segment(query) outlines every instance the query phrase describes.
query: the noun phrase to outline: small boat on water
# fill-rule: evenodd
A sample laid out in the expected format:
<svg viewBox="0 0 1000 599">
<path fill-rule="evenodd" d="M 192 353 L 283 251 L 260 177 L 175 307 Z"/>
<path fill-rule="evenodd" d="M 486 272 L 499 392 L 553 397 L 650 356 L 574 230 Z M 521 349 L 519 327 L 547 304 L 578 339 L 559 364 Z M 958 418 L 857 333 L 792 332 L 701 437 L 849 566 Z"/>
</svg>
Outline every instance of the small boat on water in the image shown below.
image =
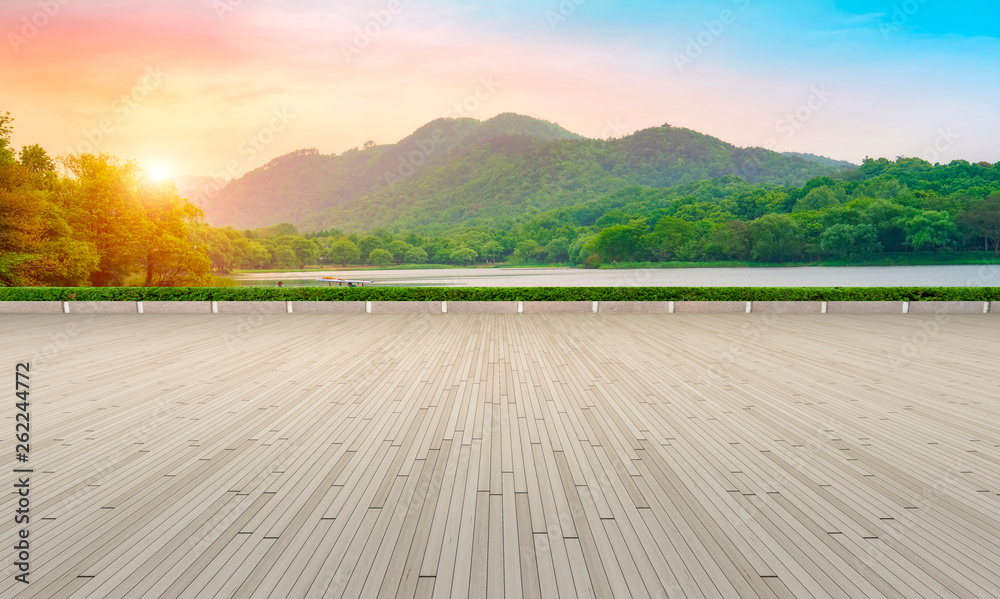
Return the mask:
<svg viewBox="0 0 1000 599">
<path fill-rule="evenodd" d="M 367 280 L 352 280 L 335 277 L 324 277 L 315 280 L 324 283 L 325 286 L 332 287 L 333 282 L 341 286 L 346 283 L 350 287 L 364 287 L 365 284 L 373 284 L 373 281 Z"/>
</svg>

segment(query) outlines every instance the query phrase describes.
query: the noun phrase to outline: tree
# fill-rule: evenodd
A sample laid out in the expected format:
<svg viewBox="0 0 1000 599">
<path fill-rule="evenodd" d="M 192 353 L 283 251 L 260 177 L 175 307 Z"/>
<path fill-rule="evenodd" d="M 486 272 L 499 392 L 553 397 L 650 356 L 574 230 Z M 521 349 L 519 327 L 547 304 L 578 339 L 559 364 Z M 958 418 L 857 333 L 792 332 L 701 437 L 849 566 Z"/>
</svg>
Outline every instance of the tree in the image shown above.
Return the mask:
<svg viewBox="0 0 1000 599">
<path fill-rule="evenodd" d="M 373 235 L 369 235 L 360 239 L 357 244 L 361 254 L 361 258 L 364 263 L 368 263 L 370 260 L 370 253 L 375 249 L 383 249 L 384 247 L 383 241 L 379 238 Z"/>
<path fill-rule="evenodd" d="M 412 264 L 422 264 L 426 262 L 428 258 L 427 252 L 419 247 L 410 246 L 410 247 L 406 252 L 404 258 L 405 262 Z"/>
<path fill-rule="evenodd" d="M 797 259 L 802 256 L 803 240 L 799 224 L 787 214 L 768 214 L 750 223 L 750 228 L 753 238 L 753 249 L 750 256 L 753 260 L 765 262 L 781 262 Z"/>
<path fill-rule="evenodd" d="M 373 263 L 381 267 L 393 260 L 393 256 L 389 251 L 382 248 L 374 248 L 369 255 L 369 262 Z"/>
<path fill-rule="evenodd" d="M 319 257 L 320 253 L 320 249 L 318 245 L 314 240 L 301 237 L 294 237 L 289 243 L 289 247 L 294 251 L 300 263 L 300 267 L 304 267 L 308 264 L 315 264 Z"/>
<path fill-rule="evenodd" d="M 145 214 L 145 218 L 141 241 L 143 252 L 139 262 L 145 273 L 145 286 L 170 286 L 198 284 L 204 281 L 211 269 L 211 265 L 206 246 L 199 250 L 189 238 L 188 223 L 199 219 L 201 215 L 200 209 L 179 196 L 172 185 L 144 187 L 139 190 L 140 202 Z"/>
<path fill-rule="evenodd" d="M 802 198 L 796 202 L 793 211 L 797 212 L 801 211 L 818 210 L 828 206 L 838 205 L 840 203 L 834 191 L 829 187 L 816 187 L 810 191 Z"/>
<path fill-rule="evenodd" d="M 139 201 L 141 182 L 141 170 L 136 162 L 122 162 L 109 155 L 80 154 L 64 156 L 61 161 L 72 176 L 64 192 L 56 196 L 70 226 L 85 241 L 92 244 L 100 258 L 97 269 L 90 274 L 90 283 L 95 286 L 121 285 L 127 276 L 144 269 L 140 262 L 145 254 L 143 242 L 148 224 L 145 212 Z"/>
<path fill-rule="evenodd" d="M 250 241 L 247 251 L 240 266 L 244 268 L 255 269 L 260 269 L 265 268 L 272 262 L 272 255 L 267 247 L 257 241 Z"/>
<path fill-rule="evenodd" d="M 372 140 L 367 140 L 363 145 L 363 149 L 367 150 L 376 146 L 376 143 Z"/>
<path fill-rule="evenodd" d="M 837 224 L 830 227 L 823 232 L 820 239 L 820 246 L 823 251 L 841 258 L 851 259 L 856 258 L 865 259 L 877 253 L 881 253 L 883 249 L 881 244 L 878 240 L 878 232 L 874 226 L 866 224 L 862 225 Z"/>
<path fill-rule="evenodd" d="M 597 233 L 584 233 L 576 238 L 570 245 L 568 253 L 569 259 L 572 263 L 577 264 L 583 263 L 587 257 L 596 254 L 596 248 L 594 244 L 597 238 Z"/>
<path fill-rule="evenodd" d="M 605 263 L 610 262 L 636 261 L 641 248 L 640 239 L 646 231 L 646 225 L 617 225 L 604 229 L 598 234 L 595 245 Z"/>
<path fill-rule="evenodd" d="M 534 239 L 529 239 L 520 242 L 515 246 L 515 250 L 518 254 L 521 260 L 525 261 L 536 258 L 540 253 L 544 251 L 543 247 L 539 245 Z"/>
<path fill-rule="evenodd" d="M 400 265 L 404 262 L 407 251 L 411 248 L 410 244 L 400 240 L 396 240 L 391 242 L 390 242 L 386 248 L 389 251 L 397 265 Z"/>
<path fill-rule="evenodd" d="M 503 255 L 504 249 L 503 245 L 495 240 L 490 240 L 484 244 L 481 253 L 483 258 L 489 261 L 495 261 Z"/>
<path fill-rule="evenodd" d="M 664 216 L 657 223 L 652 234 L 648 236 L 647 241 L 648 249 L 657 260 L 674 260 L 685 245 L 691 241 L 694 236 L 694 226 L 689 222 L 676 217 Z"/>
<path fill-rule="evenodd" d="M 556 237 L 549 241 L 545 248 L 547 259 L 547 261 L 554 262 L 562 262 L 568 259 L 569 241 L 566 237 Z"/>
<path fill-rule="evenodd" d="M 451 261 L 460 263 L 466 266 L 474 262 L 478 255 L 476 251 L 466 246 L 463 246 L 452 251 L 450 257 Z"/>
<path fill-rule="evenodd" d="M 347 266 L 349 262 L 360 262 L 360 251 L 357 245 L 346 239 L 342 239 L 332 243 L 327 251 L 327 256 L 330 260 L 343 266 Z"/>
<path fill-rule="evenodd" d="M 959 222 L 970 230 L 976 235 L 985 239 L 988 248 L 992 242 L 995 257 L 1000 255 L 1000 194 L 994 194 L 976 203 L 968 210 L 960 215 Z"/>
<path fill-rule="evenodd" d="M 280 245 L 275 250 L 273 256 L 273 265 L 280 268 L 293 268 L 299 266 L 299 261 L 298 257 L 290 247 L 286 245 Z"/>
<path fill-rule="evenodd" d="M 11 123 L 15 120 L 11 117 L 9 112 L 5 112 L 0 115 L 0 166 L 14 162 L 14 153 L 10 146 L 12 131 Z"/>
<path fill-rule="evenodd" d="M 957 232 L 957 228 L 948 213 L 944 212 L 926 210 L 905 222 L 904 228 L 906 235 L 906 244 L 915 251 L 930 249 L 936 250 L 949 244 Z"/>
</svg>

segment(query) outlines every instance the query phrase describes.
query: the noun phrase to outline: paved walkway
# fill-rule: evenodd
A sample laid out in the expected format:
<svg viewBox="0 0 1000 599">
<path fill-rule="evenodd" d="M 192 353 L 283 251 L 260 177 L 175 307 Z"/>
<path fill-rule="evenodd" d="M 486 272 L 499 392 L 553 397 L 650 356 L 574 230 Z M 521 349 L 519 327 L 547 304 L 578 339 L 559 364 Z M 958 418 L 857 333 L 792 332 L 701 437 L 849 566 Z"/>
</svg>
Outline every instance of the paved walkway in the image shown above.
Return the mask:
<svg viewBox="0 0 1000 599">
<path fill-rule="evenodd" d="M 7 492 L 0 507 L 0 597 L 76 598 L 199 597 L 733 597 L 844 598 L 997 597 L 1000 584 L 1000 320 L 976 316 L 856 315 L 217 315 L 0 316 L 0 366 L 8 369 L 8 394 L 0 435 L 8 489 L 14 484 L 14 362 L 32 357 L 30 585 L 14 582 L 15 495 Z"/>
</svg>

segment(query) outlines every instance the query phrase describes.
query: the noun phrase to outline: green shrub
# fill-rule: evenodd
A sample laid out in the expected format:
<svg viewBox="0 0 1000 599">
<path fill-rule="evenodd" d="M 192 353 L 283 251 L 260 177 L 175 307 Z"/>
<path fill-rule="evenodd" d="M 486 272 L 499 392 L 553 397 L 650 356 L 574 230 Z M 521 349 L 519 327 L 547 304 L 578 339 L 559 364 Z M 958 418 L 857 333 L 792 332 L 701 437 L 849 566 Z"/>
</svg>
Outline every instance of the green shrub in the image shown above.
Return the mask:
<svg viewBox="0 0 1000 599">
<path fill-rule="evenodd" d="M 391 287 L 337 288 L 308 287 L 288 288 L 264 287 L 214 287 L 194 288 L 172 287 L 96 287 L 74 288 L 34 287 L 0 288 L 0 301 L 207 301 L 256 301 L 273 300 L 312 301 L 900 301 L 1000 301 L 1000 287 L 926 287 L 880 288 L 876 287 L 810 288 L 644 287 L 539 287 L 517 288 L 455 287 Z"/>
</svg>

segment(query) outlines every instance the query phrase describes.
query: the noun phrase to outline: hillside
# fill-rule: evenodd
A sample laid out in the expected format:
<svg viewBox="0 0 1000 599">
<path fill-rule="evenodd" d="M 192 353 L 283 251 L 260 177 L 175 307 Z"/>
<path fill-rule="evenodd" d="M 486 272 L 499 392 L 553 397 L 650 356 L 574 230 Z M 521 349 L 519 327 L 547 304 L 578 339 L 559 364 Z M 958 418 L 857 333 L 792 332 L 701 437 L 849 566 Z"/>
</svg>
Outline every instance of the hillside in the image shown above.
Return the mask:
<svg viewBox="0 0 1000 599">
<path fill-rule="evenodd" d="M 833 159 L 827 157 L 809 153 L 789 152 L 783 152 L 784 156 L 801 158 L 805 160 L 815 162 L 828 167 L 846 170 L 856 169 L 859 166 L 847 161 Z"/>
<path fill-rule="evenodd" d="M 204 206 L 207 221 L 215 225 L 234 225 L 242 229 L 290 221 L 306 231 L 332 228 L 360 230 L 389 225 L 408 227 L 422 224 L 463 222 L 480 217 L 507 217 L 522 213 L 575 205 L 635 185 L 660 188 L 736 174 L 753 183 L 800 185 L 810 179 L 840 171 L 814 162 L 757 148 L 738 148 L 719 139 L 685 129 L 666 126 L 647 129 L 622 138 L 607 141 L 587 139 L 548 122 L 513 114 L 503 114 L 483 122 L 472 119 L 440 119 L 427 124 L 396 144 L 376 145 L 335 155 L 323 155 L 314 150 L 301 150 L 282 156 L 230 183 Z"/>
</svg>

